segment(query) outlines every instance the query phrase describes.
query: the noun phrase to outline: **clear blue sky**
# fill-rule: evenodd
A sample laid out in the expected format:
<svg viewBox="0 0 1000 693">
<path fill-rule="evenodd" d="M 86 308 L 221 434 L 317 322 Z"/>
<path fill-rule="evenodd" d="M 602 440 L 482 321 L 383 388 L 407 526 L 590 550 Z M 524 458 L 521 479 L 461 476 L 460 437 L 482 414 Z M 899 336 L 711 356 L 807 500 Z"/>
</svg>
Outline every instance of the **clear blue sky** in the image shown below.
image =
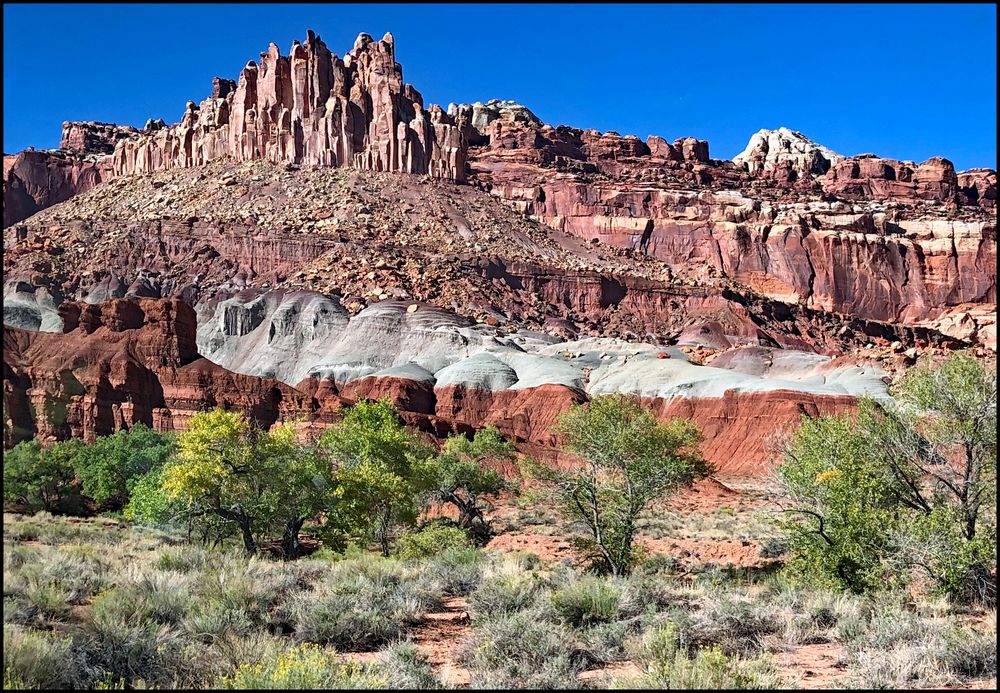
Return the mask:
<svg viewBox="0 0 1000 693">
<path fill-rule="evenodd" d="M 757 129 L 788 126 L 843 154 L 874 152 L 883 156 L 920 161 L 937 154 L 953 160 L 958 168 L 996 167 L 996 9 L 994 5 L 770 6 L 443 5 L 435 6 L 226 5 L 4 6 L 4 152 L 57 146 L 62 120 L 98 120 L 141 126 L 150 116 L 177 122 L 187 100 L 202 101 L 210 92 L 212 76 L 234 77 L 273 40 L 285 52 L 312 27 L 338 55 L 344 55 L 362 30 L 378 38 L 391 30 L 406 80 L 414 84 L 428 103 L 468 102 L 493 98 L 515 99 L 531 108 L 543 121 L 628 134 L 707 138 L 714 158 L 731 158 Z"/>
</svg>

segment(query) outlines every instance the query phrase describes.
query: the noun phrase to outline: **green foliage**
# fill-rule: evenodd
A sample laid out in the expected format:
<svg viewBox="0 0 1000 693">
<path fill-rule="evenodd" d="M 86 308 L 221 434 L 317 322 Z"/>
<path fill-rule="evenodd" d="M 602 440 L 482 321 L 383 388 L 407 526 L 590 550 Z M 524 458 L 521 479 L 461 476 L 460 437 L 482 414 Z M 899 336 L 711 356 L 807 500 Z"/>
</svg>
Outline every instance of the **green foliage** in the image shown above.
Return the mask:
<svg viewBox="0 0 1000 693">
<path fill-rule="evenodd" d="M 795 505 L 785 526 L 789 534 L 794 568 L 810 579 L 829 582 L 857 592 L 893 587 L 907 580 L 913 567 L 924 571 L 942 591 L 958 601 L 995 604 L 996 493 L 996 370 L 958 353 L 936 367 L 911 370 L 895 393 L 898 403 L 862 401 L 856 418 L 835 417 L 806 420 L 788 443 L 780 473 Z"/>
<path fill-rule="evenodd" d="M 74 494 L 77 490 L 75 484 L 75 469 L 77 456 L 84 447 L 83 441 L 72 440 L 59 443 L 43 448 L 38 440 L 23 441 L 4 454 L 3 469 L 4 503 L 17 503 L 29 510 L 43 510 L 55 513 L 62 509 L 62 503 L 68 495 Z"/>
<path fill-rule="evenodd" d="M 496 428 L 486 427 L 477 432 L 472 440 L 461 435 L 449 437 L 439 455 L 431 462 L 430 471 L 433 479 L 432 498 L 435 502 L 452 504 L 459 512 L 458 525 L 469 532 L 480 545 L 488 540 L 491 533 L 489 524 L 484 515 L 483 496 L 495 496 L 508 489 L 509 485 L 496 467 L 506 464 L 510 466 L 516 459 L 516 448 L 504 439 Z"/>
<path fill-rule="evenodd" d="M 152 470 L 135 481 L 131 489 L 131 496 L 123 511 L 123 516 L 127 521 L 150 525 L 156 525 L 165 524 L 182 514 L 185 509 L 185 504 L 178 500 L 171 500 L 162 489 L 164 474 L 163 468 Z"/>
<path fill-rule="evenodd" d="M 376 648 L 398 639 L 408 626 L 418 623 L 435 602 L 415 568 L 406 563 L 367 555 L 363 558 L 343 560 L 333 564 L 311 591 L 295 595 L 290 604 L 291 621 L 297 638 L 354 651 Z"/>
<path fill-rule="evenodd" d="M 139 422 L 130 430 L 121 430 L 109 436 L 99 438 L 93 443 L 82 448 L 76 458 L 76 473 L 81 483 L 83 492 L 101 506 L 120 508 L 128 501 L 132 488 L 143 475 L 162 467 L 175 449 L 172 437 L 157 432 Z"/>
<path fill-rule="evenodd" d="M 607 623 L 613 621 L 618 614 L 619 605 L 622 599 L 622 586 L 614 582 L 609 582 L 593 576 L 589 576 L 573 581 L 553 591 L 550 598 L 559 616 L 566 622 L 576 627 L 587 626 L 599 623 Z"/>
<path fill-rule="evenodd" d="M 536 610 L 528 609 L 499 614 L 481 622 L 475 630 L 473 638 L 466 651 L 464 657 L 472 674 L 472 687 L 498 690 L 517 688 L 542 689 L 577 687 L 576 677 L 586 662 L 576 647 L 572 631 L 564 625 L 550 623 Z"/>
<path fill-rule="evenodd" d="M 319 442 L 319 447 L 330 459 L 336 470 L 335 479 L 340 495 L 336 513 L 331 519 L 329 531 L 378 541 L 384 557 L 389 555 L 393 537 L 398 526 L 414 526 L 421 507 L 421 499 L 432 483 L 428 467 L 431 451 L 404 427 L 389 399 L 377 402 L 360 401 L 348 410 L 343 419 L 324 433 Z"/>
<path fill-rule="evenodd" d="M 464 531 L 456 527 L 438 522 L 427 524 L 418 531 L 405 534 L 400 537 L 398 556 L 403 559 L 416 559 L 430 557 L 445 551 L 470 547 L 469 539 Z"/>
<path fill-rule="evenodd" d="M 629 572 L 639 560 L 634 544 L 637 516 L 655 499 L 661 499 L 711 471 L 696 448 L 702 437 L 693 423 L 676 418 L 662 424 L 633 398 L 617 395 L 596 397 L 586 405 L 576 406 L 561 417 L 557 431 L 567 440 L 567 449 L 582 458 L 582 468 L 562 471 L 534 465 L 531 472 L 553 485 L 565 514 L 573 520 L 582 522 L 589 531 L 589 540 L 583 548 L 589 548 L 598 566 L 615 575 Z"/>
<path fill-rule="evenodd" d="M 806 578 L 819 582 L 828 582 L 857 593 L 892 585 L 902 577 L 891 569 L 887 561 L 892 550 L 892 535 L 898 524 L 891 484 L 886 472 L 873 455 L 872 443 L 852 419 L 845 417 L 804 418 L 785 453 L 786 462 L 780 467 L 780 473 L 795 505 L 781 525 L 789 533 L 789 548 L 795 553 L 789 567 Z"/>
<path fill-rule="evenodd" d="M 282 546 L 286 556 L 294 557 L 299 551 L 298 532 L 307 519 L 330 507 L 337 493 L 329 465 L 310 448 L 297 442 L 293 426 L 286 424 L 277 426 L 269 431 L 254 430 L 246 418 L 235 413 L 217 410 L 194 415 L 188 430 L 178 436 L 176 459 L 164 466 L 160 486 L 164 499 L 160 501 L 149 497 L 147 504 L 150 516 L 160 516 L 162 506 L 180 502 L 191 517 L 212 515 L 239 528 L 247 552 L 254 553 L 257 547 L 256 534 L 273 530 L 282 531 Z M 134 508 L 139 517 L 144 517 L 145 510 Z"/>
<path fill-rule="evenodd" d="M 51 634 L 17 626 L 5 624 L 3 641 L 4 661 L 4 689 L 42 689 L 55 690 L 71 688 L 74 683 L 71 669 L 66 665 L 71 656 L 71 642 Z"/>
</svg>

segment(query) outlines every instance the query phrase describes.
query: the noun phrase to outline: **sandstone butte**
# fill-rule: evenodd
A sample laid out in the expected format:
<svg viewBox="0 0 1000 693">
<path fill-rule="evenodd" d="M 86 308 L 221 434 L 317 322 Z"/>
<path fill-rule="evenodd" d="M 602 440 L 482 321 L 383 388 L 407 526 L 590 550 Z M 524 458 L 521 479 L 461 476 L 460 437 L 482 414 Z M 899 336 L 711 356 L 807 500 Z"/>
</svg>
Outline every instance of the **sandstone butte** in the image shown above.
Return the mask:
<svg viewBox="0 0 1000 693">
<path fill-rule="evenodd" d="M 193 413 L 216 405 L 244 411 L 262 425 L 294 419 L 311 431 L 336 419 L 340 408 L 359 398 L 390 396 L 410 424 L 437 435 L 495 424 L 532 454 L 556 459 L 552 424 L 570 405 L 600 393 L 625 392 L 639 396 L 661 416 L 692 417 L 706 434 L 705 453 L 723 475 L 761 475 L 772 453 L 773 435 L 804 415 L 850 411 L 859 395 L 886 397 L 886 382 L 921 355 L 963 347 L 991 359 L 996 349 L 996 173 L 988 169 L 959 172 L 942 157 L 918 164 L 866 155 L 842 156 L 789 129 L 760 130 L 733 161 L 711 159 L 707 141 L 630 136 L 543 124 L 527 107 L 508 101 L 425 107 L 418 91 L 403 81 L 391 34 L 377 42 L 363 33 L 343 59 L 311 32 L 285 56 L 273 44 L 233 80 L 216 78 L 209 99 L 188 103 L 178 124 L 150 120 L 142 129 L 101 123 L 65 123 L 60 149 L 4 155 L 4 446 L 35 435 L 47 440 L 103 435 L 141 421 L 163 430 L 183 428 Z"/>
</svg>

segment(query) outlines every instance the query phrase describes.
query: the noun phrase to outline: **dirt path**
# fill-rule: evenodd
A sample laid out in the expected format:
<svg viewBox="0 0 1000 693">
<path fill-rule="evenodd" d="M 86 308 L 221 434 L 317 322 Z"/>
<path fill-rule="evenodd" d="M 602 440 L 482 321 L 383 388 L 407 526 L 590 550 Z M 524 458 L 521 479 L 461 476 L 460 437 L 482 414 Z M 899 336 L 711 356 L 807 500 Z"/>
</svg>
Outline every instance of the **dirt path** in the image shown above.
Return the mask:
<svg viewBox="0 0 1000 693">
<path fill-rule="evenodd" d="M 470 685 L 471 677 L 470 672 L 458 663 L 458 653 L 465 639 L 471 632 L 467 610 L 467 600 L 463 597 L 454 597 L 443 600 L 442 605 L 445 611 L 426 614 L 425 621 L 410 632 L 409 638 L 427 657 L 439 679 L 446 685 L 455 687 L 466 688 Z"/>
<path fill-rule="evenodd" d="M 774 662 L 784 685 L 802 689 L 821 689 L 835 687 L 838 679 L 844 676 L 845 670 L 841 663 L 843 652 L 843 646 L 835 643 L 800 645 L 775 654 Z"/>
</svg>

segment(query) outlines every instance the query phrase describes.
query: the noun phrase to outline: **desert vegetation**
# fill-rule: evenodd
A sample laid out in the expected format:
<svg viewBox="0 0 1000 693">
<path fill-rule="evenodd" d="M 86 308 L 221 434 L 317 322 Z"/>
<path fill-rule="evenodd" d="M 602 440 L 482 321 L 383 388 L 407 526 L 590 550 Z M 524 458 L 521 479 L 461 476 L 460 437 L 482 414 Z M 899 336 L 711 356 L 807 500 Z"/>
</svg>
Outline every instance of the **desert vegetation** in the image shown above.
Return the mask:
<svg viewBox="0 0 1000 693">
<path fill-rule="evenodd" d="M 933 370 L 915 370 L 900 384 L 894 403 L 865 401 L 854 417 L 806 419 L 784 444 L 777 474 L 783 485 L 771 522 L 745 520 L 723 506 L 689 527 L 693 535 L 759 541 L 759 568 L 740 571 L 682 565 L 671 552 L 651 549 L 661 534 L 676 535 L 685 518 L 663 502 L 711 472 L 698 453 L 699 432 L 686 421 L 658 421 L 633 399 L 600 397 L 565 414 L 557 428 L 567 451 L 580 459 L 576 467 L 551 467 L 527 460 L 493 428 L 435 443 L 404 427 L 389 402 L 360 402 L 315 441 L 303 440 L 292 424 L 261 431 L 236 412 L 199 413 L 185 432 L 167 436 L 141 426 L 93 442 L 23 443 L 8 452 L 4 467 L 4 688 L 709 688 L 762 689 L 802 685 L 871 688 L 987 685 L 995 676 L 995 476 L 996 372 L 959 355 Z M 571 556 L 546 556 L 502 547 L 514 522 L 570 539 Z"/>
</svg>

